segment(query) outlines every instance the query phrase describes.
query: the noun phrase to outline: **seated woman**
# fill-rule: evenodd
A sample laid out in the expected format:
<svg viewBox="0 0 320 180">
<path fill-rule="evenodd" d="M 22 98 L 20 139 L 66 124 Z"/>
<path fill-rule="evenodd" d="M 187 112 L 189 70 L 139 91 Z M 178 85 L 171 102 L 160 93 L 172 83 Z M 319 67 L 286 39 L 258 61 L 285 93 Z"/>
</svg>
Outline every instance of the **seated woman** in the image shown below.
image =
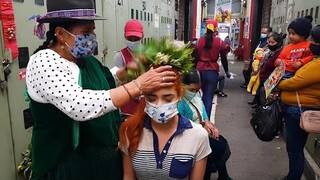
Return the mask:
<svg viewBox="0 0 320 180">
<path fill-rule="evenodd" d="M 189 73 L 184 75 L 182 81 L 185 85 L 185 89 L 186 91 L 184 96 L 181 100 L 178 106 L 178 110 L 181 115 L 185 116 L 189 119 L 198 124 L 202 124 L 203 128 L 208 132 L 209 136 L 210 146 L 212 151 L 208 158 L 204 180 L 210 180 L 211 173 L 215 170 L 217 170 L 219 174 L 219 180 L 231 180 L 228 174 L 226 166 L 226 162 L 230 155 L 230 150 L 226 140 L 223 136 L 219 135 L 218 129 L 210 122 L 204 107 L 199 90 L 201 86 L 200 81 L 200 76 L 197 70 L 193 68 Z"/>
<path fill-rule="evenodd" d="M 173 69 L 176 75 L 173 87 L 165 87 L 155 91 L 144 94 L 144 98 L 141 99 L 139 106 L 134 115 L 123 122 L 120 128 L 120 141 L 119 146 L 123 153 L 123 160 L 124 180 L 147 179 L 157 179 L 161 180 L 170 179 L 184 179 L 199 180 L 203 179 L 208 156 L 211 152 L 208 137 L 206 131 L 198 124 L 192 122 L 188 119 L 178 113 L 178 103 L 183 95 L 183 90 L 180 75 L 176 69 Z M 171 42 L 165 42 L 148 46 L 156 51 L 147 50 L 142 52 L 158 52 L 153 55 L 148 54 L 146 57 L 151 58 L 152 64 L 155 66 L 170 64 L 174 67 L 183 69 L 190 68 L 192 64 L 191 51 L 187 50 L 187 46 L 180 48 L 175 47 Z M 182 60 L 187 60 L 186 66 L 175 66 L 172 60 L 177 61 Z M 168 54 L 164 52 L 169 52 L 174 53 L 179 56 L 182 54 L 187 55 L 187 59 L 176 57 L 172 54 Z M 162 47 L 164 51 L 159 51 L 158 47 Z M 186 53 L 175 53 L 179 51 L 183 51 Z"/>
</svg>

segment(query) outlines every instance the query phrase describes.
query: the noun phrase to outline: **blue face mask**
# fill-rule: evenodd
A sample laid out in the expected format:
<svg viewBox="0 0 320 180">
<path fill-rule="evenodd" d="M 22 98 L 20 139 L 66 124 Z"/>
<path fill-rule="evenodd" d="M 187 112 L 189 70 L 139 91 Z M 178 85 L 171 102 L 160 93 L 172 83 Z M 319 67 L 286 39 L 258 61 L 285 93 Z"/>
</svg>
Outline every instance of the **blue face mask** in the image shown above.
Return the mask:
<svg viewBox="0 0 320 180">
<path fill-rule="evenodd" d="M 141 41 L 128 41 L 127 39 L 127 47 L 131 50 L 135 50 L 141 45 Z"/>
<path fill-rule="evenodd" d="M 184 95 L 186 99 L 191 100 L 196 96 L 196 93 L 192 92 L 188 90 L 184 93 L 186 94 Z"/>
<path fill-rule="evenodd" d="M 260 37 L 261 39 L 266 38 L 267 38 L 267 34 L 261 33 Z"/>
<path fill-rule="evenodd" d="M 71 47 L 70 45 L 65 42 L 65 43 L 68 47 L 70 52 L 74 58 L 78 59 L 87 57 L 93 54 L 97 46 L 96 34 L 83 34 L 75 35 L 65 30 L 67 32 L 75 38 L 75 45 Z"/>
</svg>

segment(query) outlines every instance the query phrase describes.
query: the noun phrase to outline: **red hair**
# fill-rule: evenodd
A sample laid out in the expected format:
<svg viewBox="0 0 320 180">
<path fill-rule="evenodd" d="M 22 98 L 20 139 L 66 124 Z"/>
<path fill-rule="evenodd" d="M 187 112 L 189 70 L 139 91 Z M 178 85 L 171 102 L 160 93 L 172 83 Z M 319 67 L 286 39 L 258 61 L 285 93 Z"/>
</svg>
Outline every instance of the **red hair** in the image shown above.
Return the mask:
<svg viewBox="0 0 320 180">
<path fill-rule="evenodd" d="M 139 104 L 137 109 L 135 113 L 124 122 L 121 124 L 119 132 L 119 148 L 124 149 L 128 148 L 129 154 L 131 156 L 135 154 L 138 148 L 138 147 L 142 133 L 144 126 L 144 122 L 146 115 L 144 111 L 145 105 L 146 107 L 146 103 L 145 99 L 142 99 Z M 176 75 L 176 79 L 173 86 L 177 92 L 178 97 L 182 97 L 183 95 L 183 89 L 182 87 L 180 74 L 174 69 L 171 71 L 174 71 Z"/>
</svg>

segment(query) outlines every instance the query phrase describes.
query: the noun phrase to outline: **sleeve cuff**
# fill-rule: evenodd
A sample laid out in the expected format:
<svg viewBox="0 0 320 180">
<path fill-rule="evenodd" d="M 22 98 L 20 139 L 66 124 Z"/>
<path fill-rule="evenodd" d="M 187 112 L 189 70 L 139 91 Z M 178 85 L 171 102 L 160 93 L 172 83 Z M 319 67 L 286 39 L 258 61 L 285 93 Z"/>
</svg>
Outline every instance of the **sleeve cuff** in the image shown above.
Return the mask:
<svg viewBox="0 0 320 180">
<path fill-rule="evenodd" d="M 110 90 L 106 91 L 106 92 L 104 100 L 104 107 L 103 111 L 107 113 L 108 112 L 109 112 L 113 111 L 117 109 L 118 108 L 114 106 L 110 93 Z"/>
<path fill-rule="evenodd" d="M 116 74 L 116 72 L 120 69 L 118 67 L 114 66 L 114 67 L 110 69 L 110 71 L 112 74 L 115 80 L 116 86 L 118 86 L 122 83 L 118 78 Z"/>
</svg>

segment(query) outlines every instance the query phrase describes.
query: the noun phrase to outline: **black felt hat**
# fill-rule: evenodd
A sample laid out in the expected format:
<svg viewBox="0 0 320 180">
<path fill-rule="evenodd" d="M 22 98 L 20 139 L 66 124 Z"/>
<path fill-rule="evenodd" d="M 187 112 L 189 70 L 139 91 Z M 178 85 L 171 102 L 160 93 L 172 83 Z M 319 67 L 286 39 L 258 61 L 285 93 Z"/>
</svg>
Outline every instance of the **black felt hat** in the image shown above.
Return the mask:
<svg viewBox="0 0 320 180">
<path fill-rule="evenodd" d="M 47 23 L 63 21 L 80 20 L 103 20 L 107 19 L 95 14 L 95 8 L 93 0 L 47 0 L 46 7 L 47 5 L 47 14 L 37 19 L 37 22 L 42 23 Z"/>
</svg>

